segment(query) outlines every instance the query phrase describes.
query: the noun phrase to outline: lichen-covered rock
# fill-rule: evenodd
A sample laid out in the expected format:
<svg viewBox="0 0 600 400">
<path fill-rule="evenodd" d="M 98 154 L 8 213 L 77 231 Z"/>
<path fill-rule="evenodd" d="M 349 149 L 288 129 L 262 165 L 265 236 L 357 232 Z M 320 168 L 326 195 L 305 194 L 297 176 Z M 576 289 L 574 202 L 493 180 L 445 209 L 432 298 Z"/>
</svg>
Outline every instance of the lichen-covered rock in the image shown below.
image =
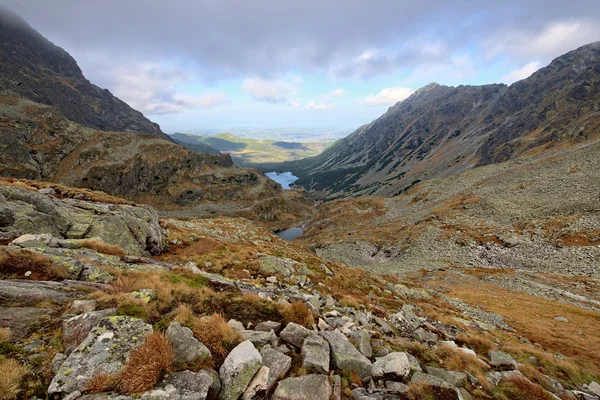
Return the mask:
<svg viewBox="0 0 600 400">
<path fill-rule="evenodd" d="M 368 358 L 371 358 L 373 354 L 369 332 L 363 329 L 358 331 L 357 331 L 350 335 L 350 340 L 360 352 Z"/>
<path fill-rule="evenodd" d="M 119 371 L 132 350 L 142 344 L 147 335 L 153 331 L 152 326 L 139 319 L 125 316 L 114 316 L 102 319 L 90 332 L 83 342 L 73 351 L 61 366 L 58 372 L 52 381 L 48 389 L 48 394 L 67 394 L 79 390 L 83 390 L 91 377 L 102 372 L 112 374 Z"/>
<path fill-rule="evenodd" d="M 140 289 L 133 292 L 131 292 L 131 296 L 136 299 L 140 300 L 147 304 L 148 303 L 156 299 L 158 297 L 157 296 L 156 292 L 152 289 Z"/>
<path fill-rule="evenodd" d="M 368 380 L 371 376 L 372 365 L 368 358 L 367 358 L 357 350 L 343 334 L 338 332 L 324 331 L 319 333 L 329 342 L 331 354 L 331 358 L 335 367 L 341 371 L 357 373 L 361 378 L 364 381 Z"/>
<path fill-rule="evenodd" d="M 274 349 L 269 345 L 267 345 L 261 349 L 260 353 L 262 357 L 263 365 L 269 368 L 269 373 L 267 381 L 267 392 L 269 392 L 273 386 L 277 383 L 277 381 L 285 376 L 291 367 L 292 358 Z"/>
<path fill-rule="evenodd" d="M 332 386 L 327 375 L 314 375 L 306 375 L 294 378 L 290 378 L 280 381 L 272 397 L 272 400 L 304 400 L 308 399 L 315 400 L 329 400 L 332 394 Z"/>
<path fill-rule="evenodd" d="M 256 374 L 249 384 L 246 390 L 243 394 L 241 398 L 243 400 L 260 400 L 264 398 L 267 392 L 269 373 L 270 375 L 269 368 L 263 365 Z"/>
<path fill-rule="evenodd" d="M 372 370 L 372 376 L 375 378 L 402 379 L 407 378 L 411 371 L 410 364 L 407 354 L 402 352 L 393 352 L 383 357 L 379 358 L 373 363 Z"/>
<path fill-rule="evenodd" d="M 460 395 L 458 391 L 455 387 L 444 380 L 436 376 L 419 372 L 415 372 L 410 380 L 412 384 L 418 383 L 425 384 L 430 387 L 433 392 L 435 398 L 441 398 L 449 400 L 460 400 Z"/>
<path fill-rule="evenodd" d="M 184 371 L 171 373 L 154 389 L 139 396 L 140 400 L 196 400 L 215 399 L 219 392 L 221 387 L 219 375 L 215 371 L 207 370 L 203 370 L 199 372 Z"/>
<path fill-rule="evenodd" d="M 309 371 L 316 373 L 325 374 L 329 374 L 330 351 L 329 344 L 325 339 L 320 336 L 315 334 L 307 337 L 304 341 L 301 352 L 302 358 L 302 367 Z"/>
<path fill-rule="evenodd" d="M 513 370 L 517 368 L 517 363 L 515 359 L 509 355 L 503 352 L 499 351 L 490 351 L 488 355 L 490 359 L 490 365 L 495 368 L 502 370 Z"/>
<path fill-rule="evenodd" d="M 178 322 L 171 323 L 166 331 L 166 336 L 173 351 L 173 360 L 176 364 L 190 365 L 207 359 L 211 357 L 211 352 L 206 346 L 195 338 L 192 331 L 189 328 L 181 326 Z"/>
<path fill-rule="evenodd" d="M 71 304 L 70 312 L 76 314 L 87 313 L 95 311 L 96 305 L 96 300 L 74 300 L 72 306 Z"/>
<path fill-rule="evenodd" d="M 263 274 L 268 275 L 273 275 L 278 273 L 285 277 L 290 277 L 293 273 L 294 275 L 296 268 L 301 264 L 296 261 L 288 258 L 278 257 L 267 255 L 261 255 L 259 259 L 260 269 Z"/>
<path fill-rule="evenodd" d="M 117 315 L 117 310 L 113 308 L 81 314 L 63 321 L 62 328 L 62 340 L 65 353 L 68 355 L 84 341 L 87 337 L 92 328 L 98 324 L 104 318 Z"/>
<path fill-rule="evenodd" d="M 282 328 L 282 324 L 279 322 L 269 321 L 265 321 L 257 324 L 254 330 L 259 331 L 264 331 L 268 332 L 272 330 L 276 333 L 274 334 L 278 334 L 280 333 Z"/>
<path fill-rule="evenodd" d="M 436 376 L 444 380 L 454 386 L 461 387 L 466 383 L 467 376 L 464 372 L 452 371 L 428 366 L 425 367 L 428 374 Z"/>
<path fill-rule="evenodd" d="M 291 344 L 299 348 L 303 346 L 304 339 L 310 335 L 314 334 L 314 332 L 296 323 L 290 322 L 286 326 L 280 333 L 280 338 L 286 342 Z"/>
<path fill-rule="evenodd" d="M 245 391 L 251 381 L 262 365 L 262 358 L 259 352 L 248 339 L 234 348 L 227 357 L 220 368 L 219 372 L 222 384 L 222 388 L 220 395 L 220 400 L 237 400 Z"/>
<path fill-rule="evenodd" d="M 243 330 L 241 333 L 244 338 L 251 341 L 256 348 L 260 350 L 264 346 L 268 344 L 273 344 L 277 340 L 277 336 L 275 335 L 274 331 L 270 331 L 266 332 L 265 331 L 249 330 Z"/>
</svg>

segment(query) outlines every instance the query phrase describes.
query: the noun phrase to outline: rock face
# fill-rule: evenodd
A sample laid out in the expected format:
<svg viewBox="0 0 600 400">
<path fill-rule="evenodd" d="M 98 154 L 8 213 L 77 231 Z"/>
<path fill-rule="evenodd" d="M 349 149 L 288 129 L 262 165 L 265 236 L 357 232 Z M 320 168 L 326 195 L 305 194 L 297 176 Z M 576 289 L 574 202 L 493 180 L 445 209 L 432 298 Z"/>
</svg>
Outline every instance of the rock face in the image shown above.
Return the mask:
<svg viewBox="0 0 600 400">
<path fill-rule="evenodd" d="M 335 367 L 340 371 L 355 372 L 365 381 L 371 377 L 372 366 L 370 361 L 354 347 L 350 341 L 341 333 L 337 332 L 320 332 L 321 335 L 329 342 L 331 354 L 331 358 Z"/>
<path fill-rule="evenodd" d="M 223 363 L 219 371 L 222 383 L 222 389 L 220 395 L 220 400 L 237 400 L 244 392 L 255 375 L 262 365 L 262 358 L 259 352 L 248 339 L 234 348 L 227 357 Z"/>
<path fill-rule="evenodd" d="M 152 326 L 136 318 L 115 316 L 102 319 L 98 325 L 94 327 L 85 339 L 67 358 L 52 381 L 48 389 L 48 394 L 67 394 L 79 390 L 83 390 L 88 380 L 95 374 L 102 372 L 113 374 L 119 371 L 132 350 L 142 344 L 146 335 L 152 332 Z"/>
<path fill-rule="evenodd" d="M 199 362 L 211 357 L 211 352 L 205 345 L 197 340 L 190 329 L 182 326 L 179 323 L 175 322 L 170 324 L 166 332 L 166 336 L 173 351 L 174 362 L 189 365 Z"/>
<path fill-rule="evenodd" d="M 154 135 L 170 140 L 160 129 L 158 125 L 150 121 L 139 112 L 111 94 L 108 90 L 100 88 L 90 83 L 83 75 L 75 60 L 64 50 L 46 39 L 19 17 L 3 8 L 0 11 L 0 88 L 11 90 L 25 97 L 37 102 L 58 107 L 63 115 L 73 121 L 91 128 L 106 131 L 120 131 Z"/>
<path fill-rule="evenodd" d="M 306 375 L 295 378 L 290 378 L 280 381 L 275 392 L 272 397 L 273 400 L 304 400 L 308 399 L 315 400 L 329 400 L 332 393 L 332 388 L 328 375 Z"/>
<path fill-rule="evenodd" d="M 556 59 L 548 66 L 539 70 L 528 78 L 517 82 L 508 87 L 502 84 L 450 87 L 432 83 L 418 90 L 407 99 L 389 108 L 385 114 L 336 143 L 316 157 L 275 165 L 274 169 L 289 171 L 300 178 L 294 183 L 325 197 L 332 198 L 342 193 L 346 196 L 373 195 L 394 196 L 421 180 L 441 178 L 475 166 L 505 161 L 534 148 L 541 148 L 591 139 L 597 135 L 598 122 L 595 116 L 596 108 L 600 95 L 600 43 L 596 42 L 572 51 Z"/>
<path fill-rule="evenodd" d="M 158 222 L 157 212 L 150 207 L 113 204 L 95 203 L 87 201 L 70 199 L 61 199 L 23 188 L 9 185 L 0 185 L 0 194 L 7 200 L 7 206 L 17 218 L 12 224 L 4 227 L 4 231 L 21 235 L 29 233 L 48 234 L 56 238 L 73 239 L 98 238 L 106 243 L 120 245 L 128 254 L 141 255 L 147 251 L 151 254 L 159 254 L 162 250 L 162 232 Z"/>
<path fill-rule="evenodd" d="M 325 339 L 318 335 L 311 335 L 306 338 L 303 343 L 301 352 L 302 358 L 302 367 L 310 371 L 321 374 L 329 374 L 330 351 L 329 344 Z"/>
</svg>

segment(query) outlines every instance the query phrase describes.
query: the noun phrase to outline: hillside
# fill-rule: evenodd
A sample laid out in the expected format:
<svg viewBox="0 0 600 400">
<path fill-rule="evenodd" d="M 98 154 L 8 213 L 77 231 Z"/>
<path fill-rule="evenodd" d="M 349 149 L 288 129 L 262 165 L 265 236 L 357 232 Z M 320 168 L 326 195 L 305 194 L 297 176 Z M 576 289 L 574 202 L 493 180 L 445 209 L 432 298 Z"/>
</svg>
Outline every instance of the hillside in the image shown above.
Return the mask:
<svg viewBox="0 0 600 400">
<path fill-rule="evenodd" d="M 101 89 L 87 80 L 76 62 L 66 51 L 50 42 L 18 16 L 0 6 L 0 89 L 11 91 L 34 102 L 57 107 L 66 118 L 81 125 L 103 131 L 117 131 L 156 135 L 169 140 L 157 124 L 152 122 L 105 89 Z"/>
<path fill-rule="evenodd" d="M 349 196 L 372 195 L 394 196 L 402 192 L 418 181 L 449 176 L 460 171 L 558 147 L 567 146 L 597 137 L 600 133 L 600 122 L 598 106 L 600 99 L 600 41 L 572 51 L 556 59 L 548 66 L 539 70 L 530 77 L 508 86 L 496 85 L 448 87 L 433 83 L 417 91 L 407 99 L 394 105 L 381 117 L 357 130 L 316 157 L 268 167 L 292 172 L 301 179 L 295 183 L 313 191 L 316 196 L 329 199 Z"/>
<path fill-rule="evenodd" d="M 279 162 L 302 159 L 308 157 L 312 157 L 319 154 L 329 147 L 333 143 L 328 141 L 303 143 L 279 141 L 276 140 L 240 138 L 227 133 L 223 133 L 212 136 L 206 136 L 177 133 L 170 136 L 175 140 L 185 145 L 183 146 L 191 145 L 207 145 L 223 153 L 230 154 L 233 159 L 237 164 L 251 166 L 264 163 Z"/>
</svg>

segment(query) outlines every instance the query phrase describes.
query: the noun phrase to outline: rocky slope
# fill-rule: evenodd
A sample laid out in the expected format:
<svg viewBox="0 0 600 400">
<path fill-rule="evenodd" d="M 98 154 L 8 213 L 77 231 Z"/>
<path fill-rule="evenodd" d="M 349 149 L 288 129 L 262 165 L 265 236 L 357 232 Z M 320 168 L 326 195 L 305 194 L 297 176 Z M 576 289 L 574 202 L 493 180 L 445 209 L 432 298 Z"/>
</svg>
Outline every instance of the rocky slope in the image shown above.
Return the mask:
<svg viewBox="0 0 600 400">
<path fill-rule="evenodd" d="M 397 195 L 418 181 L 449 176 L 457 172 L 477 166 L 509 160 L 521 155 L 544 151 L 550 148 L 567 146 L 597 137 L 600 133 L 598 107 L 600 96 L 600 43 L 596 42 L 572 51 L 560 57 L 528 78 L 508 86 L 498 85 L 449 87 L 436 84 L 431 84 L 415 92 L 412 96 L 390 108 L 384 115 L 340 141 L 317 157 L 268 167 L 292 172 L 300 178 L 296 183 L 310 189 L 318 196 L 330 199 L 334 198 L 375 194 L 386 196 Z"/>
<path fill-rule="evenodd" d="M 9 90 L 35 102 L 57 107 L 66 118 L 77 123 L 97 130 L 131 132 L 154 135 L 170 140 L 168 136 L 161 131 L 159 126 L 151 121 L 119 99 L 113 96 L 108 90 L 99 88 L 88 81 L 74 59 L 63 49 L 54 45 L 31 27 L 21 18 L 3 7 L 0 7 L 0 87 L 4 90 Z"/>
<path fill-rule="evenodd" d="M 428 277 L 426 290 L 389 275 L 374 274 L 323 260 L 303 246 L 284 241 L 249 220 L 234 218 L 156 221 L 149 208 L 126 205 L 126 201 L 92 192 L 75 199 L 45 189 L 5 183 L 0 188 L 6 201 L 0 202 L 1 228 L 10 244 L 0 247 L 0 398 L 116 399 L 353 399 L 597 399 L 598 354 L 577 351 L 579 345 L 593 346 L 597 338 L 593 321 L 600 320 L 600 313 L 582 309 L 590 326 L 577 320 L 574 314 L 563 314 L 556 330 L 572 325 L 584 335 L 553 342 L 530 331 L 532 324 L 512 326 L 517 322 L 448 296 L 446 278 Z M 110 233 L 95 229 L 114 216 L 144 228 L 162 242 L 161 255 L 150 258 L 138 255 L 144 245 L 129 247 L 120 256 L 111 254 L 131 233 L 131 225 L 115 224 Z M 49 230 L 43 235 L 45 225 L 27 221 L 63 218 L 67 225 L 80 226 L 87 211 L 100 215 L 87 230 Z M 104 234 L 92 244 L 84 239 L 95 233 Z M 538 307 L 540 299 L 527 299 L 530 307 Z"/>
</svg>

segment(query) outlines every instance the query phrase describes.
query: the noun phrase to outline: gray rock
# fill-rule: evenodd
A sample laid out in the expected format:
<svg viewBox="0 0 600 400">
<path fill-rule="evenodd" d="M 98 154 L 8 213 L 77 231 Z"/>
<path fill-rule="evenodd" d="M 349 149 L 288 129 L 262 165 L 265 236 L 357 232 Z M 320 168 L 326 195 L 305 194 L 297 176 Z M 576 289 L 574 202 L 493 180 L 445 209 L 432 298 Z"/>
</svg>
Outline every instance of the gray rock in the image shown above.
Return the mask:
<svg viewBox="0 0 600 400">
<path fill-rule="evenodd" d="M 266 275 L 273 275 L 278 273 L 287 278 L 294 274 L 296 266 L 300 264 L 296 261 L 288 258 L 277 257 L 268 255 L 261 255 L 259 259 L 259 263 L 261 272 Z"/>
<path fill-rule="evenodd" d="M 148 303 L 154 300 L 156 300 L 157 296 L 156 292 L 152 289 L 140 289 L 130 293 L 130 295 L 134 298 L 142 301 L 147 304 Z"/>
<path fill-rule="evenodd" d="M 68 357 L 63 353 L 58 353 L 53 357 L 52 364 L 52 370 L 54 374 L 57 374 L 60 368 L 66 359 Z"/>
<path fill-rule="evenodd" d="M 564 317 L 555 317 L 554 320 L 561 322 L 566 322 L 564 323 L 568 322 L 568 319 Z"/>
<path fill-rule="evenodd" d="M 267 332 L 271 331 L 271 330 L 275 332 L 275 334 L 279 334 L 280 333 L 282 328 L 282 324 L 279 322 L 269 321 L 265 321 L 257 324 L 254 330 L 259 331 L 263 331 Z"/>
<path fill-rule="evenodd" d="M 290 368 L 292 359 L 288 356 L 274 349 L 269 344 L 261 349 L 260 353 L 262 357 L 263 365 L 269 368 L 269 374 L 267 382 L 267 391 L 270 391 L 273 386 L 277 383 L 277 381 L 286 375 Z"/>
<path fill-rule="evenodd" d="M 455 387 L 444 380 L 436 376 L 419 372 L 415 372 L 411 379 L 411 384 L 419 383 L 423 383 L 429 386 L 432 390 L 434 394 L 434 398 L 441 398 L 451 400 L 460 400 L 460 395 L 458 391 Z"/>
<path fill-rule="evenodd" d="M 594 394 L 598 396 L 600 396 L 600 384 L 594 381 L 593 381 L 587 386 L 587 390 Z"/>
<path fill-rule="evenodd" d="M 490 359 L 490 365 L 495 368 L 502 370 L 512 370 L 516 369 L 517 365 L 516 360 L 509 355 L 503 352 L 499 351 L 489 351 L 488 355 Z"/>
<path fill-rule="evenodd" d="M 465 373 L 427 366 L 425 368 L 428 374 L 436 376 L 444 380 L 454 386 L 461 387 L 465 385 L 467 379 L 467 375 Z"/>
<path fill-rule="evenodd" d="M 371 376 L 372 365 L 368 358 L 367 358 L 356 349 L 342 333 L 336 332 L 320 332 L 321 337 L 322 336 L 329 342 L 331 354 L 331 358 L 335 367 L 340 371 L 353 372 L 357 373 L 364 381 L 368 380 Z"/>
<path fill-rule="evenodd" d="M 330 400 L 332 393 L 332 388 L 328 375 L 314 375 L 306 375 L 295 378 L 290 378 L 280 381 L 271 399 L 274 400 L 305 400 L 309 399 L 314 400 Z"/>
<path fill-rule="evenodd" d="M 139 319 L 123 316 L 114 316 L 103 319 L 93 328 L 85 339 L 66 359 L 53 379 L 48 389 L 48 394 L 67 394 L 79 390 L 83 390 L 89 379 L 96 374 L 102 372 L 109 374 L 118 373 L 128 356 L 130 351 L 142 344 L 147 334 L 153 331 L 152 326 Z"/>
<path fill-rule="evenodd" d="M 381 332 L 385 334 L 392 334 L 393 332 L 392 328 L 390 326 L 387 321 L 386 321 L 382 318 L 375 316 L 373 318 L 377 324 L 380 328 Z"/>
<path fill-rule="evenodd" d="M 52 315 L 56 310 L 52 308 L 40 307 L 0 307 L 0 328 L 8 328 L 11 333 L 11 341 L 16 342 L 26 337 L 33 331 L 39 328 L 39 323 L 43 324 L 52 320 Z M 0 298 L 2 297 L 2 293 L 0 291 Z"/>
<path fill-rule="evenodd" d="M 358 400 L 404 400 L 408 397 L 393 390 L 370 387 L 369 389 L 361 388 L 357 388 L 351 391 L 355 399 Z"/>
<path fill-rule="evenodd" d="M 338 375 L 334 375 L 333 389 L 332 400 L 342 400 L 342 384 L 341 377 Z"/>
<path fill-rule="evenodd" d="M 82 393 L 82 392 L 78 390 L 64 397 L 63 400 L 75 400 L 81 397 Z"/>
<path fill-rule="evenodd" d="M 15 221 L 15 212 L 10 207 L 4 196 L 0 192 L 0 227 L 6 227 L 12 225 Z"/>
<path fill-rule="evenodd" d="M 420 342 L 421 343 L 430 344 L 434 344 L 437 342 L 438 338 L 436 334 L 427 331 L 422 328 L 418 328 L 418 329 L 414 331 L 412 335 L 413 339 Z"/>
<path fill-rule="evenodd" d="M 423 371 L 417 358 L 413 356 L 409 353 L 406 353 L 410 364 L 411 371 L 413 372 L 417 371 L 421 372 Z"/>
<path fill-rule="evenodd" d="M 504 379 L 519 378 L 525 378 L 521 372 L 517 370 L 511 371 L 505 371 L 497 372 L 495 371 L 487 373 L 486 376 L 489 382 L 496 386 Z"/>
<path fill-rule="evenodd" d="M 350 340 L 360 352 L 368 358 L 371 358 L 373 354 L 371 343 L 370 335 L 367 330 L 362 329 L 351 334 L 349 338 Z"/>
<path fill-rule="evenodd" d="M 117 315 L 117 310 L 113 308 L 110 309 L 95 311 L 78 315 L 74 317 L 64 320 L 62 324 L 62 339 L 64 352 L 68 355 L 84 341 L 92 329 L 94 327 L 102 320 L 107 317 Z"/>
<path fill-rule="evenodd" d="M 232 328 L 237 331 L 239 332 L 243 332 L 245 329 L 245 328 L 242 323 L 234 319 L 230 319 L 227 324 Z"/>
<path fill-rule="evenodd" d="M 54 247 L 58 246 L 58 239 L 49 234 L 25 234 L 13 240 L 11 244 L 24 248 L 49 247 Z"/>
<path fill-rule="evenodd" d="M 302 326 L 292 322 L 289 322 L 286 326 L 280 333 L 280 338 L 286 342 L 293 345 L 298 348 L 301 348 L 305 338 L 310 335 L 314 334 L 314 332 Z"/>
<path fill-rule="evenodd" d="M 79 314 L 84 313 L 89 313 L 95 311 L 96 305 L 96 300 L 74 300 L 70 310 L 71 313 Z"/>
<path fill-rule="evenodd" d="M 154 389 L 144 393 L 138 397 L 142 400 L 194 400 L 215 399 L 220 391 L 221 385 L 219 377 L 215 371 L 209 370 L 203 370 L 197 373 L 189 371 L 174 372 L 165 377 L 163 381 Z"/>
<path fill-rule="evenodd" d="M 265 331 L 249 330 L 245 330 L 241 332 L 241 333 L 244 338 L 251 341 L 256 348 L 260 350 L 264 346 L 268 344 L 273 344 L 277 339 L 277 337 L 273 330 L 267 332 Z"/>
<path fill-rule="evenodd" d="M 386 389 L 387 389 L 399 394 L 404 394 L 408 393 L 408 386 L 400 382 L 394 381 L 386 381 L 385 384 Z"/>
<path fill-rule="evenodd" d="M 599 398 L 600 397 L 591 394 L 580 391 L 573 390 L 572 392 L 575 397 L 580 400 L 598 400 Z"/>
<path fill-rule="evenodd" d="M 166 331 L 166 336 L 173 351 L 173 361 L 187 366 L 195 364 L 211 357 L 211 352 L 206 346 L 195 338 L 191 329 L 182 326 L 177 322 L 171 323 Z"/>
<path fill-rule="evenodd" d="M 249 384 L 246 390 L 240 399 L 245 400 L 256 400 L 263 399 L 267 393 L 268 383 L 269 374 L 270 374 L 269 368 L 263 365 L 260 368 Z"/>
<path fill-rule="evenodd" d="M 220 368 L 219 373 L 221 378 L 222 388 L 220 394 L 220 400 L 237 400 L 245 391 L 254 376 L 258 371 L 262 365 L 262 358 L 259 352 L 248 339 L 234 348 L 227 357 Z"/>
<path fill-rule="evenodd" d="M 301 351 L 302 359 L 302 367 L 311 372 L 325 374 L 329 374 L 330 350 L 329 344 L 325 339 L 317 334 L 306 337 L 303 343 Z"/>
<path fill-rule="evenodd" d="M 403 352 L 393 352 L 383 357 L 378 359 L 373 363 L 372 370 L 372 377 L 377 378 L 398 379 L 402 380 L 408 377 L 411 371 L 410 363 L 407 354 Z"/>
</svg>

